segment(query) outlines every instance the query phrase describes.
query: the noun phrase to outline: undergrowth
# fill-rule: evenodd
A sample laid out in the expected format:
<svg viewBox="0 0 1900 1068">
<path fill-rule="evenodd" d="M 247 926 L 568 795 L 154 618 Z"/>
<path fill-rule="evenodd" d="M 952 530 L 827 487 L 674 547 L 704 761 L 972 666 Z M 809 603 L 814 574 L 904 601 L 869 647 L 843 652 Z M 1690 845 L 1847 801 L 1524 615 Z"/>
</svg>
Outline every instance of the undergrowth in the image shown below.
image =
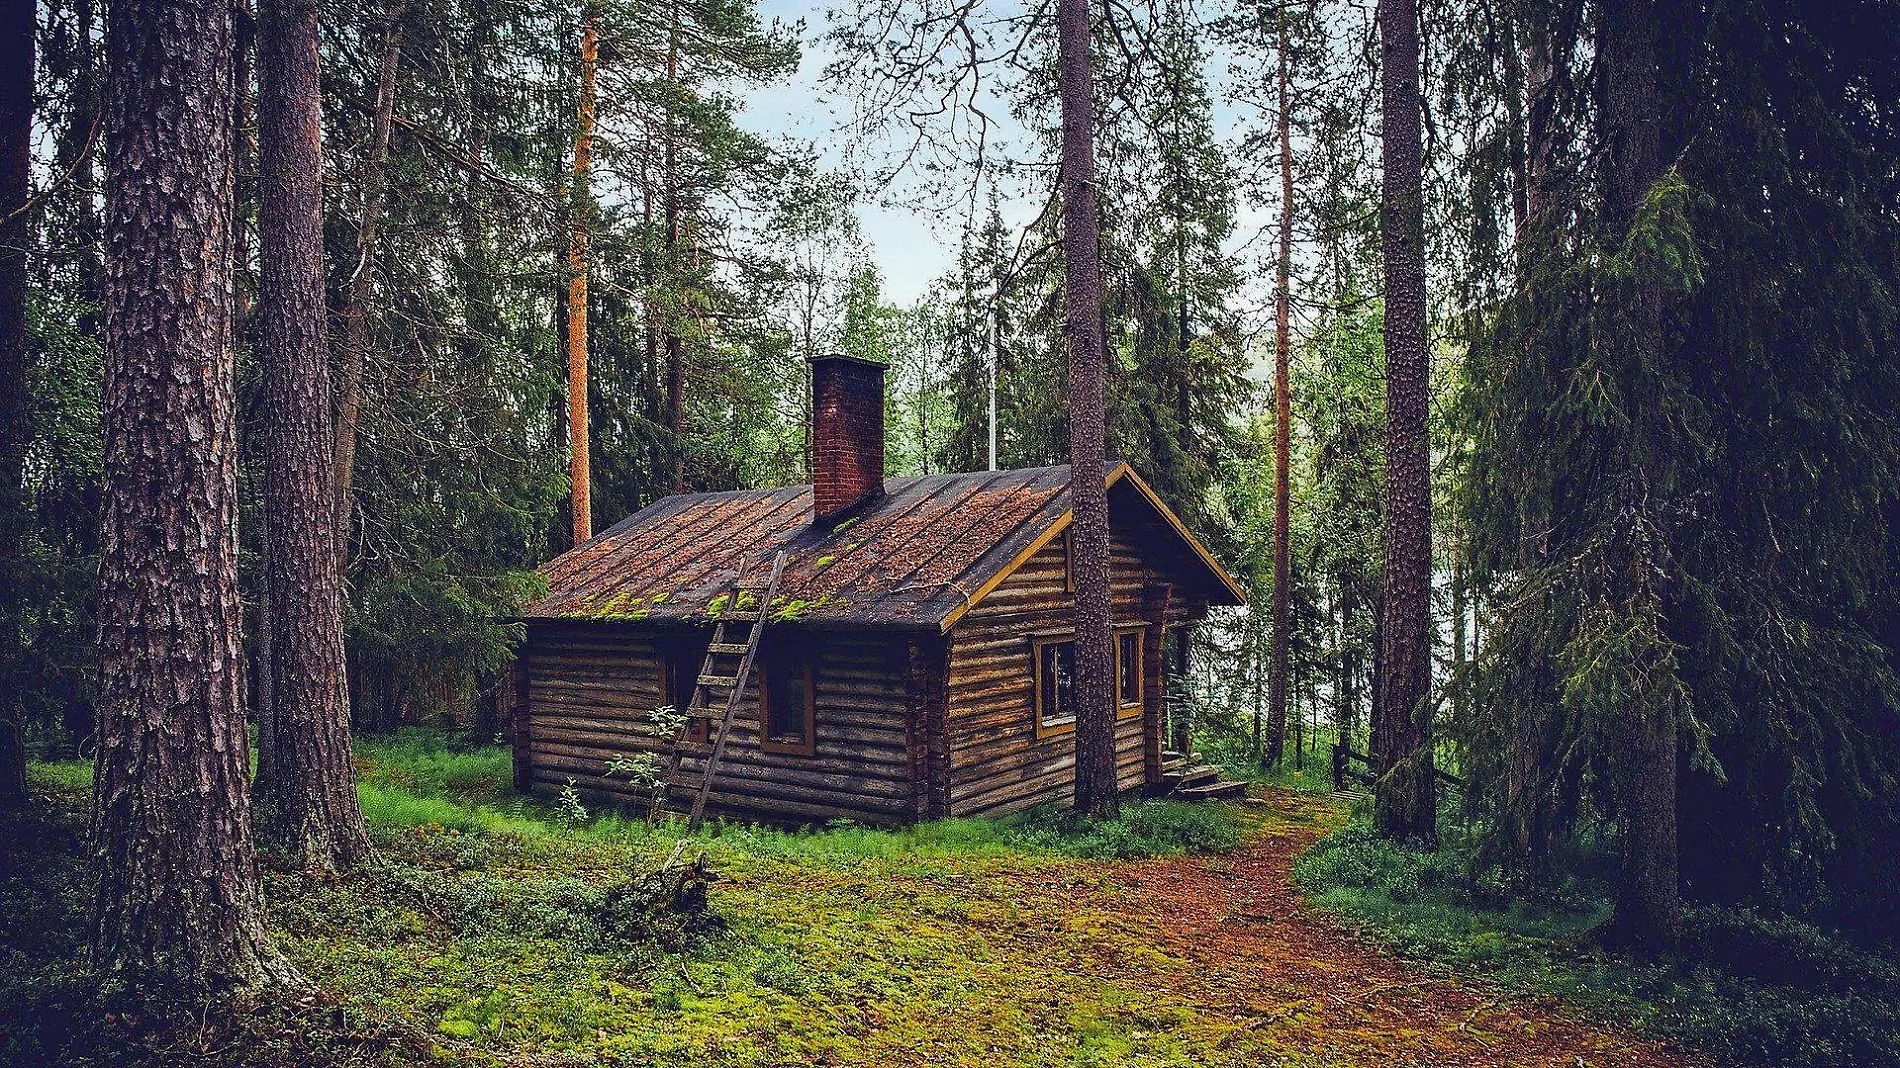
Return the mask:
<svg viewBox="0 0 1900 1068">
<path fill-rule="evenodd" d="M 1595 936 L 1612 911 L 1601 884 L 1577 882 L 1527 895 L 1481 865 L 1457 842 L 1429 854 L 1378 839 L 1361 820 L 1312 846 L 1296 863 L 1293 872 L 1313 903 L 1336 913 L 1365 933 L 1409 957 L 1463 973 L 1484 973 L 1507 987 L 1552 995 L 1601 1018 L 1629 1022 L 1704 1053 L 1719 1063 L 1801 1068 L 1889 1068 L 1900 1065 L 1900 961 L 1798 920 L 1733 909 L 1695 908 L 1688 911 L 1682 952 L 1636 959 L 1603 950 Z"/>
<path fill-rule="evenodd" d="M 84 831 L 90 769 L 84 764 L 34 764 L 40 818 L 0 855 L 0 1020 L 0 1064 L 202 1065 L 208 1068 L 445 1063 L 491 1064 L 768 1065 L 925 1063 L 979 1067 L 1046 1063 L 1052 1035 L 1081 1062 L 1194 1065 L 1217 1036 L 1164 994 L 1133 990 L 1090 974 L 1086 962 L 1105 945 L 1139 941 L 1073 899 L 1107 892 L 1113 880 L 1093 859 L 1228 849 L 1242 840 L 1243 819 L 1227 806 L 1160 801 L 1130 802 L 1119 819 L 1095 824 L 1049 808 L 1002 820 L 954 820 L 889 830 L 848 824 L 782 829 L 715 822 L 691 837 L 677 820 L 656 823 L 598 808 L 575 821 L 546 801 L 514 794 L 508 750 L 423 729 L 357 739 L 358 789 L 377 849 L 374 860 L 345 878 L 314 879 L 266 868 L 263 874 L 273 942 L 310 984 L 309 994 L 247 1006 L 218 1023 L 164 1022 L 100 999 L 82 968 L 87 890 Z"/>
</svg>

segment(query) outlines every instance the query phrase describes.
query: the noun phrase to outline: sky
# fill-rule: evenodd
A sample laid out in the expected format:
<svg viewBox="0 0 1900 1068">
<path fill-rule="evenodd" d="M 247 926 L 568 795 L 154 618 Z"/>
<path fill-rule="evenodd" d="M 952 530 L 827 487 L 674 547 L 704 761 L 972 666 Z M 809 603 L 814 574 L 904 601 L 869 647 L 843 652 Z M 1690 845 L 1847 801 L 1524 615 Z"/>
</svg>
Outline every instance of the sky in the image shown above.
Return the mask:
<svg viewBox="0 0 1900 1068">
<path fill-rule="evenodd" d="M 850 104 L 822 84 L 821 72 L 832 55 L 817 39 L 824 32 L 826 3 L 809 0 L 764 0 L 759 9 L 766 19 L 804 23 L 804 55 L 796 77 L 766 90 L 750 92 L 739 122 L 749 130 L 764 135 L 785 135 L 817 144 L 823 163 L 836 168 L 845 165 L 849 134 L 841 128 L 850 118 Z M 929 220 L 911 208 L 861 202 L 857 207 L 859 222 L 882 278 L 884 298 L 900 305 L 910 305 L 932 280 L 946 272 L 954 263 L 961 220 Z"/>
<path fill-rule="evenodd" d="M 850 101 L 840 92 L 823 84 L 822 71 L 833 55 L 820 39 L 826 27 L 827 0 L 760 0 L 762 16 L 789 24 L 803 21 L 803 57 L 795 77 L 763 90 L 749 92 L 739 121 L 750 130 L 766 136 L 787 136 L 816 145 L 824 165 L 844 167 L 853 152 L 858 162 L 874 165 L 884 162 L 876 146 L 854 145 L 846 124 L 851 117 Z M 932 281 L 953 267 L 963 220 L 959 213 L 928 214 L 894 201 L 910 191 L 901 184 L 886 196 L 857 204 L 860 226 L 882 278 L 884 299 L 904 306 L 913 303 Z M 1242 190 L 1231 249 L 1241 257 L 1244 282 L 1236 303 L 1253 312 L 1270 306 L 1270 280 L 1259 255 L 1270 243 L 1258 239 L 1277 219 L 1278 201 L 1251 198 Z M 1240 77 L 1257 77 L 1257 63 L 1250 57 L 1236 57 L 1211 40 L 1203 42 L 1212 52 L 1208 71 L 1215 98 L 1214 119 L 1217 135 L 1232 145 L 1264 116 L 1236 102 L 1229 89 L 1230 68 L 1240 68 Z M 1041 204 L 1005 196 L 1001 208 L 1007 226 L 1027 226 Z M 1000 103 L 989 112 L 1001 139 L 1020 143 L 1025 132 Z M 1000 5 L 1014 0 L 987 0 Z"/>
</svg>

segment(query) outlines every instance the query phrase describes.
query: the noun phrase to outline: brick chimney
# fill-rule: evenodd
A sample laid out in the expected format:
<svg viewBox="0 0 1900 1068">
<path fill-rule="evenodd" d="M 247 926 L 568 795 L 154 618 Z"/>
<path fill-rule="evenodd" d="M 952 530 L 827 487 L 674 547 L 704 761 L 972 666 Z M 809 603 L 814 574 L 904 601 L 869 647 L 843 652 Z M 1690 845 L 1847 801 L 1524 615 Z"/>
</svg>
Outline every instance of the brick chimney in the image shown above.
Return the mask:
<svg viewBox="0 0 1900 1068">
<path fill-rule="evenodd" d="M 844 355 L 828 355 L 811 360 L 814 525 L 826 526 L 836 522 L 857 507 L 883 494 L 884 448 L 884 365 Z"/>
</svg>

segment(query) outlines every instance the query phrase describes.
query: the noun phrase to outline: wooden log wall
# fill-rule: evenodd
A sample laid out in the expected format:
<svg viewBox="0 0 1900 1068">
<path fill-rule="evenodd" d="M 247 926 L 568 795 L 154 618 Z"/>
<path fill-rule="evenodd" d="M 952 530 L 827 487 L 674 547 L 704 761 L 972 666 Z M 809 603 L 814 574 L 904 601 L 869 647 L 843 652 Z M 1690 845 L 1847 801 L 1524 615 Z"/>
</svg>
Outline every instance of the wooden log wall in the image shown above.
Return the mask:
<svg viewBox="0 0 1900 1068">
<path fill-rule="evenodd" d="M 1036 635 L 1073 629 L 1073 594 L 1066 590 L 1065 538 L 1058 536 L 961 617 L 952 630 L 948 703 L 949 813 L 954 816 L 1000 814 L 1043 802 L 1067 803 L 1073 799 L 1074 733 L 1036 737 L 1032 640 Z M 1179 567 L 1159 554 L 1186 552 L 1177 543 L 1117 514 L 1112 535 L 1111 579 L 1113 618 L 1117 624 L 1145 621 L 1148 590 L 1154 584 L 1179 581 Z M 1144 719 L 1158 724 L 1158 717 L 1137 711 L 1118 718 L 1116 750 L 1118 783 L 1125 790 L 1144 785 Z M 1167 621 L 1170 625 L 1200 618 L 1206 611 L 1203 601 L 1183 595 L 1168 600 Z M 1160 657 L 1143 655 L 1145 699 L 1159 701 Z"/>
<path fill-rule="evenodd" d="M 767 631 L 764 643 L 795 642 L 801 654 L 815 659 L 816 752 L 809 756 L 761 752 L 756 688 L 748 683 L 709 797 L 709 809 L 731 816 L 782 822 L 846 818 L 889 825 L 916 818 L 907 692 L 911 665 L 906 635 L 828 633 L 810 637 L 787 628 Z M 643 731 L 650 710 L 663 703 L 658 631 L 626 623 L 531 624 L 522 656 L 524 714 L 517 719 L 516 744 L 524 752 L 529 786 L 542 793 L 558 791 L 572 779 L 577 790 L 644 808 L 646 792 L 604 772 L 614 756 L 648 752 L 664 763 L 668 743 Z M 687 745 L 668 807 L 689 807 L 711 745 Z"/>
</svg>

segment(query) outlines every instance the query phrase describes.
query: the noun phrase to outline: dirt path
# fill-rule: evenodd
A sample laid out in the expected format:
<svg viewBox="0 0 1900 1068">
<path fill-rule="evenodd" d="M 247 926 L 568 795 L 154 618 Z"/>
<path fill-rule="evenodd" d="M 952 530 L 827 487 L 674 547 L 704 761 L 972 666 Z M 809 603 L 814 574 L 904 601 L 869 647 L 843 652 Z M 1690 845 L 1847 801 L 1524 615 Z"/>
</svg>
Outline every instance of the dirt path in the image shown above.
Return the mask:
<svg viewBox="0 0 1900 1068">
<path fill-rule="evenodd" d="M 1144 972 L 1207 1015 L 1234 1020 L 1229 1042 L 1257 1032 L 1278 1047 L 1323 1063 L 1408 1066 L 1562 1066 L 1566 1068 L 1681 1066 L 1689 1062 L 1657 1044 L 1561 1015 L 1553 1008 L 1435 976 L 1341 932 L 1329 918 L 1305 907 L 1292 881 L 1291 863 L 1323 830 L 1317 821 L 1268 818 L 1248 845 L 1226 856 L 1172 858 L 1115 865 L 1112 875 L 1125 889 L 1104 906 L 1125 930 L 1144 931 L 1163 958 L 1187 965 L 1161 968 L 1140 960 L 1103 960 L 1107 972 Z M 1278 792 L 1249 803 L 1292 816 L 1312 815 L 1323 801 Z"/>
</svg>

